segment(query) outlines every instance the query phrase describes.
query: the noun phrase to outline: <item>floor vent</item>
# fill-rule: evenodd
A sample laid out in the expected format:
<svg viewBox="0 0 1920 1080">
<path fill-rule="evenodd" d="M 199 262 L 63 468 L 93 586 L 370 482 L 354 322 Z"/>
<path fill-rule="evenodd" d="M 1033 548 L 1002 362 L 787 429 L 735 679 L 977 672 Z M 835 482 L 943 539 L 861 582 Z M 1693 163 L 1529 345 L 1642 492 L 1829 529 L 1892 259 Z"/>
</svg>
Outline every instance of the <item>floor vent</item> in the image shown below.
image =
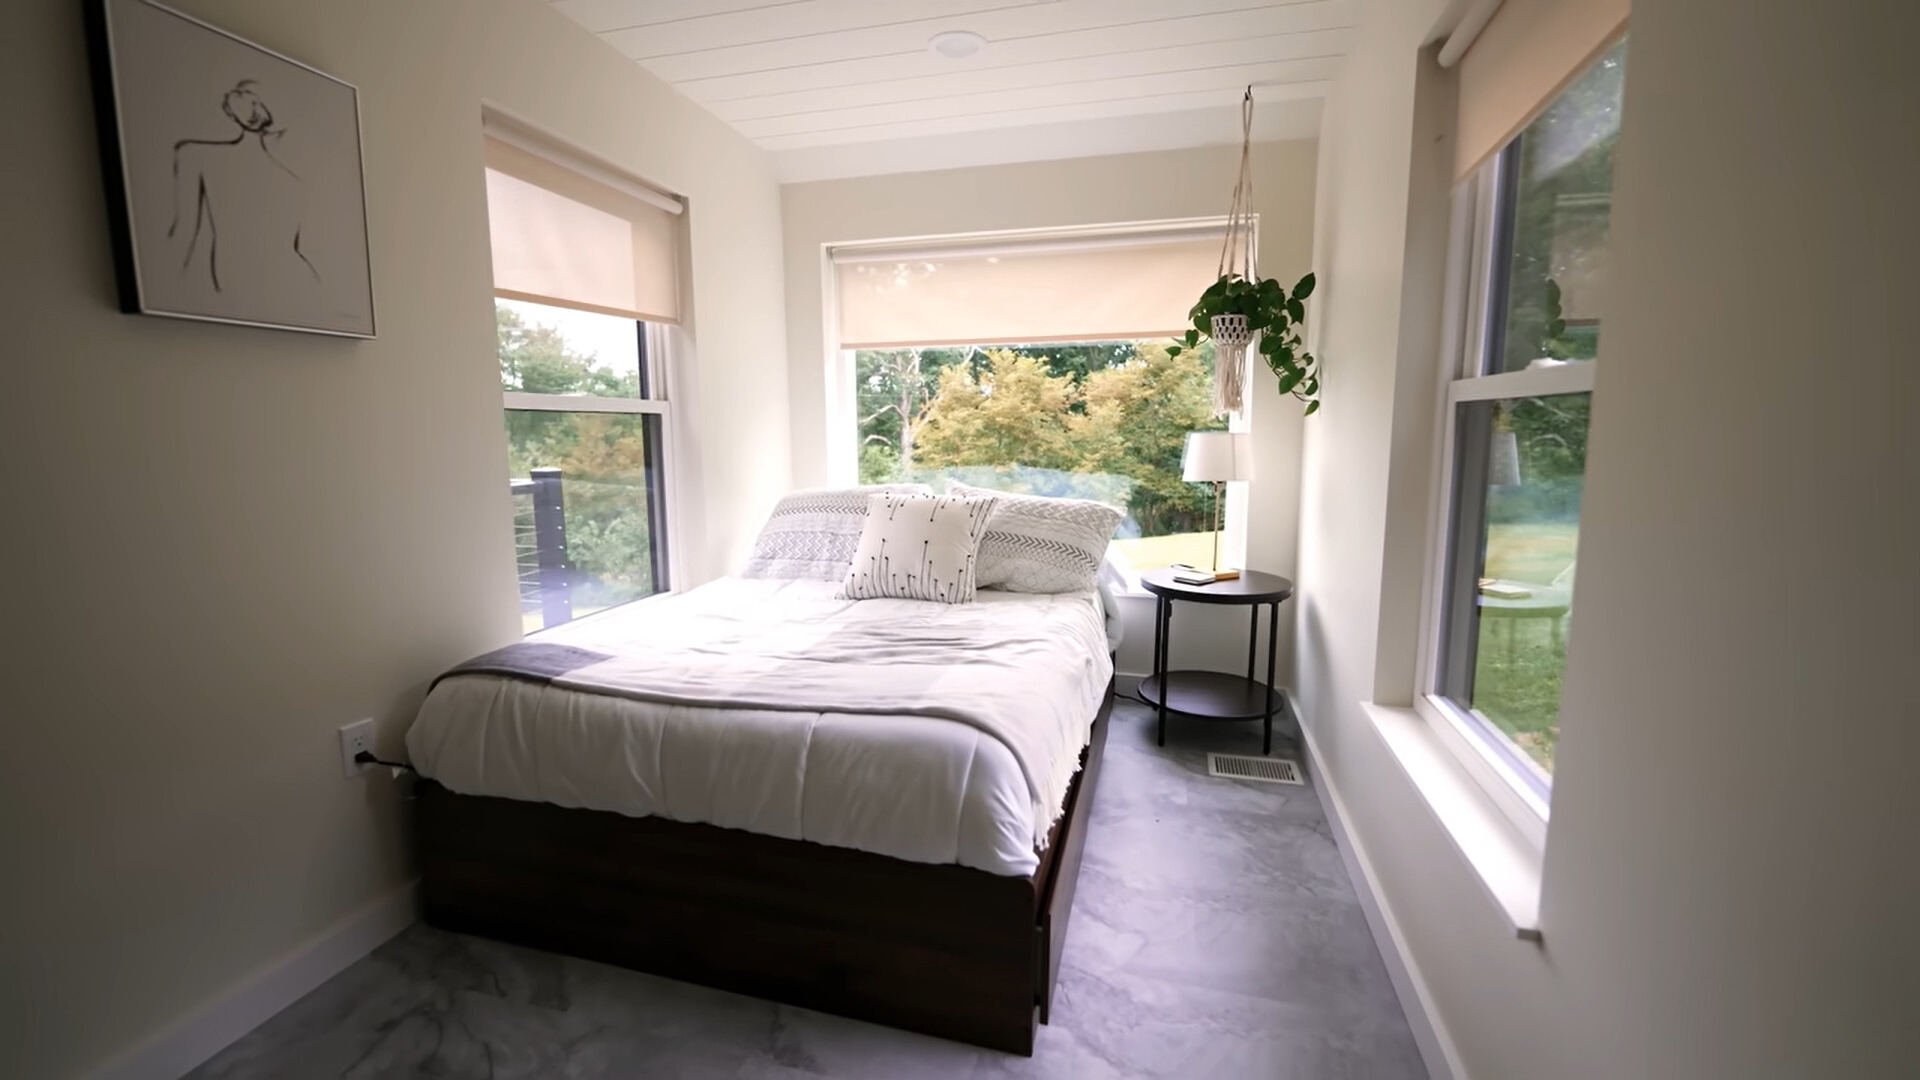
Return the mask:
<svg viewBox="0 0 1920 1080">
<path fill-rule="evenodd" d="M 1299 785 L 1304 783 L 1297 763 L 1290 759 L 1214 753 L 1208 753 L 1209 776 L 1242 780 Z"/>
</svg>

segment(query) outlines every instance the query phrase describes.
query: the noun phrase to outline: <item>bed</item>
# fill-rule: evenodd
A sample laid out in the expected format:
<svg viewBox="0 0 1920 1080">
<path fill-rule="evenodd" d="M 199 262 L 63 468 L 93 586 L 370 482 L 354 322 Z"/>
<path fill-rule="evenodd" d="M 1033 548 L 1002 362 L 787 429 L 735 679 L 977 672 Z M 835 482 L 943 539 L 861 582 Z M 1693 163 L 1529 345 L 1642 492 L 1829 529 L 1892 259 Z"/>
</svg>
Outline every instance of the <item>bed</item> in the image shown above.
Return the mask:
<svg viewBox="0 0 1920 1080">
<path fill-rule="evenodd" d="M 1035 594 L 983 591 L 973 604 L 838 599 L 828 581 L 724 578 L 688 592 L 616 608 L 459 666 L 434 684 L 407 739 L 421 778 L 416 805 L 426 919 L 441 926 L 1018 1053 L 1031 1053 L 1036 1023 L 1046 1022 L 1112 705 L 1111 616 L 1097 593 Z"/>
</svg>

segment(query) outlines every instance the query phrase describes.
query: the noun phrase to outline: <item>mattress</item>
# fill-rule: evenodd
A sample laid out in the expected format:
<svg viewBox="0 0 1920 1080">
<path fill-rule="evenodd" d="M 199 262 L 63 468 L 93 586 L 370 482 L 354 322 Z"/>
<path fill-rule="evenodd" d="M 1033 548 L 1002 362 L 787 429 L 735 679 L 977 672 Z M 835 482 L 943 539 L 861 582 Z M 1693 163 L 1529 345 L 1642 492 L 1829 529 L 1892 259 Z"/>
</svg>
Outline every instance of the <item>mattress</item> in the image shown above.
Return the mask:
<svg viewBox="0 0 1920 1080">
<path fill-rule="evenodd" d="M 980 726 L 936 715 L 664 701 L 481 673 L 444 677 L 430 693 L 407 739 L 417 769 L 453 791 L 717 825 L 935 864 L 955 863 L 997 874 L 1030 875 L 1039 863 L 1034 839 L 1051 825 L 1033 800 L 1033 777 L 1005 742 Z M 685 594 L 627 605 L 529 639 L 604 651 L 654 641 L 685 612 L 744 607 L 776 620 L 785 609 L 821 605 L 835 588 L 827 582 L 723 580 Z M 1052 625 L 1070 628 L 1031 648 L 1058 651 L 1042 660 L 1076 672 L 1075 687 L 1111 678 L 1103 605 L 1095 593 L 1056 596 L 984 592 L 966 614 L 966 624 Z M 1078 699 L 1071 706 L 1091 721 L 1092 712 Z M 904 601 L 863 601 L 864 605 L 909 604 Z"/>
</svg>

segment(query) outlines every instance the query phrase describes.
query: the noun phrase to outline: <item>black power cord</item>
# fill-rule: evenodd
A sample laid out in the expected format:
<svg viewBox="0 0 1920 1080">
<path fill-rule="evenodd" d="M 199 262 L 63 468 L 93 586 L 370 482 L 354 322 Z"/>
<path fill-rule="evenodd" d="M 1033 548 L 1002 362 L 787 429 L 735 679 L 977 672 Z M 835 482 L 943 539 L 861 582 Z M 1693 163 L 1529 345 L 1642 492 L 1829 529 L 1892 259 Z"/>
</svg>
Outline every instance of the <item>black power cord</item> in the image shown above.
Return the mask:
<svg viewBox="0 0 1920 1080">
<path fill-rule="evenodd" d="M 353 759 L 356 763 L 378 765 L 415 771 L 414 767 L 407 763 L 390 761 L 380 759 L 370 752 L 363 750 L 356 754 Z"/>
</svg>

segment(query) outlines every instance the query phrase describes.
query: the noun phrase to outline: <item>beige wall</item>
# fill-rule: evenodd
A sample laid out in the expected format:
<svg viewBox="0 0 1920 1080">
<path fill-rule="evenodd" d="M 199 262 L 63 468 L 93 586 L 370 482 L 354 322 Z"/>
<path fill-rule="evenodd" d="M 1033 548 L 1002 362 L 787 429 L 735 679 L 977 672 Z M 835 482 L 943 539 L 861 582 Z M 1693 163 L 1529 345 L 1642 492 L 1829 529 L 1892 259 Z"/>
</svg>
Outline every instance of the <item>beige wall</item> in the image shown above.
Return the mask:
<svg viewBox="0 0 1920 1080">
<path fill-rule="evenodd" d="M 378 716 L 389 752 L 434 671 L 518 635 L 488 268 L 479 125 L 483 100 L 501 106 L 691 199 L 695 364 L 680 387 L 693 433 L 719 431 L 690 465 L 683 580 L 708 576 L 740 555 L 766 499 L 787 486 L 787 421 L 778 192 L 764 154 L 569 22 L 536 4 L 501 0 L 174 0 L 182 7 L 360 86 L 380 339 L 369 343 L 117 314 L 78 4 L 35 0 L 11 5 L 0 51 L 7 235 L 0 257 L 8 324 L 0 450 L 7 477 L 0 560 L 8 569 L 0 796 L 5 933 L 0 935 L 0 1073 L 61 1078 L 93 1066 L 294 950 L 410 878 L 398 792 L 389 782 L 341 779 L 334 728 L 362 716 Z"/>
<path fill-rule="evenodd" d="M 1188 151 L 1133 154 L 792 184 L 783 187 L 794 471 L 799 485 L 828 482 L 826 409 L 827 369 L 823 340 L 822 249 L 825 244 L 1006 229 L 1092 225 L 1224 215 L 1238 164 L 1238 147 L 1213 146 Z M 1256 480 L 1249 485 L 1248 566 L 1286 575 L 1293 574 L 1301 419 L 1297 402 L 1276 396 L 1270 375 L 1256 370 L 1249 392 L 1248 416 L 1258 455 Z M 1316 145 L 1308 140 L 1256 144 L 1253 163 L 1262 273 L 1291 282 L 1309 268 Z M 1178 609 L 1174 662 L 1232 670 L 1244 664 L 1245 613 L 1196 611 L 1191 604 Z M 1128 604 L 1129 639 L 1119 659 L 1122 672 L 1142 673 L 1150 668 L 1151 604 Z M 1280 642 L 1282 668 L 1291 650 L 1284 624 Z"/>
<path fill-rule="evenodd" d="M 1908 416 L 1917 386 L 1901 314 L 1920 283 L 1911 255 L 1920 154 L 1908 131 L 1919 85 L 1901 51 L 1920 26 L 1904 6 L 1689 0 L 1636 5 L 1613 220 L 1614 305 L 1599 360 L 1576 604 L 1542 904 L 1543 946 L 1518 941 L 1357 707 L 1361 699 L 1406 702 L 1409 581 L 1419 580 L 1420 489 L 1431 472 L 1431 351 L 1411 329 L 1431 317 L 1436 158 L 1447 149 L 1428 96 L 1451 93 L 1445 77 L 1416 78 L 1417 50 L 1440 4 L 1375 6 L 1324 117 L 1316 262 L 1326 276 L 1319 331 L 1328 403 L 1307 427 L 1301 513 L 1299 679 L 1314 744 L 1467 1077 L 1710 1078 L 1907 1075 L 1920 1045 L 1908 1014 L 1920 988 L 1915 787 L 1906 776 L 1920 704 L 1909 675 L 1920 594 L 1911 550 L 1920 486 L 1920 448 Z"/>
</svg>

